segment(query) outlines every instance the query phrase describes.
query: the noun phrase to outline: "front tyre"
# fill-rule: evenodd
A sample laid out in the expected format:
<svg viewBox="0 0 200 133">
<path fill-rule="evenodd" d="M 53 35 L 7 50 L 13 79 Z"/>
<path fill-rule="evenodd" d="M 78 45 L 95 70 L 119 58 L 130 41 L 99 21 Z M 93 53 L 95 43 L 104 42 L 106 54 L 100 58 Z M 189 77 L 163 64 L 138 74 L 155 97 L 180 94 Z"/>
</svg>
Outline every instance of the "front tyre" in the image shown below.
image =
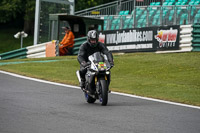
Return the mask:
<svg viewBox="0 0 200 133">
<path fill-rule="evenodd" d="M 102 106 L 106 106 L 108 101 L 108 84 L 106 80 L 105 79 L 101 79 L 100 82 L 99 87 L 100 91 L 99 89 L 100 93 L 100 94 L 99 98 Z"/>
</svg>

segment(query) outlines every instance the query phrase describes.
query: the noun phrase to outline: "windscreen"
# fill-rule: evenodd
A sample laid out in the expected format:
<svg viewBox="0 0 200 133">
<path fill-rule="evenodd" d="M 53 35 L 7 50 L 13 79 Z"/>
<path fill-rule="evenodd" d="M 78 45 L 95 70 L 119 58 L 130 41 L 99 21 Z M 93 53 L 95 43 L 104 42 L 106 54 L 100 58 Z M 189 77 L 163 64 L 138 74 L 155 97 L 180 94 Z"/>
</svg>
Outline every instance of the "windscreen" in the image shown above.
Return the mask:
<svg viewBox="0 0 200 133">
<path fill-rule="evenodd" d="M 104 62 L 104 58 L 102 54 L 99 52 L 97 52 L 93 54 L 94 60 L 96 62 Z"/>
<path fill-rule="evenodd" d="M 107 56 L 99 52 L 97 52 L 89 56 L 89 58 L 88 58 L 91 62 L 96 63 L 104 62 L 106 64 L 107 68 L 110 68 L 111 67 L 109 62 L 108 61 Z"/>
</svg>

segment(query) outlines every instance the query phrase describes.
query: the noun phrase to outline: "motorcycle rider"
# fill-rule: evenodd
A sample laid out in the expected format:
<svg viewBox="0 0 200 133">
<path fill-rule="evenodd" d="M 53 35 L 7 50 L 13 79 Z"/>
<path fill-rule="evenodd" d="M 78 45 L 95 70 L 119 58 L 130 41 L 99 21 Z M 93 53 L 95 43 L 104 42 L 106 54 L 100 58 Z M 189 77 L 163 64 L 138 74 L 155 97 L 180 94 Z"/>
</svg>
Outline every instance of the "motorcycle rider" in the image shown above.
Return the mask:
<svg viewBox="0 0 200 133">
<path fill-rule="evenodd" d="M 80 64 L 80 75 L 81 81 L 80 86 L 82 90 L 85 88 L 85 75 L 87 71 L 87 69 L 85 69 L 87 65 L 89 65 L 88 61 L 88 57 L 96 52 L 100 52 L 106 55 L 107 55 L 108 60 L 112 68 L 114 65 L 113 58 L 112 54 L 107 48 L 104 44 L 98 41 L 99 37 L 99 36 L 96 30 L 90 30 L 87 35 L 87 41 L 83 43 L 80 47 L 77 59 Z"/>
</svg>

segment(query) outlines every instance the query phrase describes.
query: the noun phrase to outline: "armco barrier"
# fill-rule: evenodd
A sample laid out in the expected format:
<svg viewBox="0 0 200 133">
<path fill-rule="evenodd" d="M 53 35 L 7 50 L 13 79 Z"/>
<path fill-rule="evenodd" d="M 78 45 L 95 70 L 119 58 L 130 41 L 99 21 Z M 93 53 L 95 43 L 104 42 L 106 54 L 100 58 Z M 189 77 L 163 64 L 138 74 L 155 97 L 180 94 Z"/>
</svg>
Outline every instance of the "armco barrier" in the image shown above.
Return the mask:
<svg viewBox="0 0 200 133">
<path fill-rule="evenodd" d="M 193 27 L 193 32 L 192 30 L 193 36 L 192 34 L 193 38 L 192 42 L 193 50 L 191 51 L 200 51 L 200 23 L 198 24 L 194 24 Z"/>
<path fill-rule="evenodd" d="M 73 53 L 72 51 L 73 55 L 77 55 L 81 44 L 85 42 L 87 39 L 87 37 L 81 37 L 83 38 L 78 38 L 74 40 L 75 42 L 73 49 Z"/>
<path fill-rule="evenodd" d="M 27 47 L 25 48 L 19 49 L 12 51 L 0 54 L 0 60 L 12 59 L 17 58 L 35 58 L 48 57 L 52 57 L 59 56 L 59 49 L 58 44 L 59 42 L 55 40 L 53 40 L 53 41 L 36 45 Z M 75 42 L 73 50 L 73 55 L 77 55 L 81 44 L 87 40 L 87 37 L 81 37 L 83 38 L 79 38 L 75 39 Z"/>
<path fill-rule="evenodd" d="M 45 51 L 43 52 L 41 52 L 27 55 L 27 58 L 39 58 L 46 57 L 45 54 L 46 54 Z"/>
<path fill-rule="evenodd" d="M 27 47 L 25 48 L 19 49 L 12 51 L 1 54 L 0 55 L 0 60 L 12 59 L 17 58 L 33 58 L 50 57 L 54 57 L 59 55 L 59 54 L 58 50 L 59 52 L 58 46 L 57 48 L 58 42 L 56 41 L 51 41 L 53 42 L 49 42 L 45 43 L 32 46 Z"/>
<path fill-rule="evenodd" d="M 32 46 L 27 47 L 27 51 L 28 49 L 27 54 L 27 58 L 36 58 L 45 57 L 46 45 L 46 43 L 42 43 L 44 44 L 40 44 Z"/>
<path fill-rule="evenodd" d="M 22 48 L 20 49 L 19 49 L 12 51 L 1 54 L 0 55 L 0 60 L 4 60 L 9 59 L 18 58 L 23 59 L 21 58 L 26 58 L 27 53 L 27 49 L 26 48 Z"/>
<path fill-rule="evenodd" d="M 180 35 L 180 50 L 178 51 L 183 52 L 188 52 L 192 51 L 192 38 L 193 40 L 192 35 L 192 29 L 193 31 L 192 25 L 183 25 L 179 27 L 181 28 Z"/>
</svg>

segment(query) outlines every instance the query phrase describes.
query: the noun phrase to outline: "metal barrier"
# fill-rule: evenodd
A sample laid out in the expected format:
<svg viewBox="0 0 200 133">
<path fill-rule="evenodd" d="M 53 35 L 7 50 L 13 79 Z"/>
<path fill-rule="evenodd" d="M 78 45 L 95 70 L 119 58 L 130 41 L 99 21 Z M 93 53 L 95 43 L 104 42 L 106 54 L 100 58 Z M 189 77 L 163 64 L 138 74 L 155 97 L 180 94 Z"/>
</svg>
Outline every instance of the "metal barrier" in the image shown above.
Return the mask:
<svg viewBox="0 0 200 133">
<path fill-rule="evenodd" d="M 159 3 L 159 5 L 162 5 L 164 0 L 118 0 L 118 1 L 116 0 L 116 1 L 104 4 L 94 7 L 79 11 L 75 12 L 75 15 L 86 16 L 92 16 L 90 15 L 94 16 L 109 15 L 117 15 L 121 12 L 119 11 L 129 11 L 130 14 L 133 10 L 134 10 L 135 6 L 147 6 L 151 4 L 152 3 Z"/>
<path fill-rule="evenodd" d="M 56 40 L 51 42 L 47 42 L 45 43 L 32 46 L 31 46 L 24 48 L 19 49 L 12 51 L 0 54 L 0 60 L 13 59 L 17 59 L 30 58 L 34 58 L 49 57 L 53 57 L 58 56 L 58 50 L 56 46 L 58 45 Z"/>
<path fill-rule="evenodd" d="M 117 5 L 117 1 L 113 1 L 115 2 L 112 2 L 105 4 L 94 7 L 79 11 L 75 12 L 75 15 L 83 16 L 87 16 L 94 15 L 92 16 L 107 15 L 116 15 L 116 11 L 118 3 Z"/>
<path fill-rule="evenodd" d="M 26 58 L 35 58 L 48 57 L 52 57 L 59 56 L 59 54 L 58 41 L 54 40 L 53 41 L 40 44 L 32 46 L 27 47 L 25 48 L 19 49 L 12 51 L 0 54 L 0 60 L 12 59 L 21 58 L 19 59 Z M 81 37 L 83 38 L 78 38 L 74 40 L 75 42 L 73 49 L 73 55 L 77 55 L 80 47 L 87 39 L 87 37 Z"/>
<path fill-rule="evenodd" d="M 27 58 L 32 58 L 45 57 L 45 55 L 46 43 L 42 43 L 44 44 L 40 44 L 32 46 L 27 47 L 27 51 L 28 49 L 27 54 Z"/>
<path fill-rule="evenodd" d="M 122 0 L 120 1 L 116 1 L 104 4 L 94 7 L 79 11 L 75 12 L 75 15 L 84 16 L 94 16 L 111 15 L 118 15 L 121 10 L 129 10 L 130 13 L 134 8 L 135 6 L 135 1 L 131 0 Z"/>
<path fill-rule="evenodd" d="M 105 20 L 104 26 L 104 30 L 112 30 L 121 29 L 132 28 L 149 27 L 153 26 L 174 25 L 185 25 L 192 24 L 196 23 L 200 21 L 200 2 L 196 1 L 195 3 L 189 0 L 186 2 L 180 2 L 176 0 L 121 0 L 121 2 L 117 1 L 86 9 L 81 11 L 75 12 L 76 15 L 95 17 L 98 17 Z"/>
<path fill-rule="evenodd" d="M 180 52 L 188 52 L 192 51 L 192 38 L 193 40 L 192 35 L 192 29 L 193 31 L 192 25 L 183 25 L 179 27 L 181 28 L 180 35 Z"/>
<path fill-rule="evenodd" d="M 192 42 L 193 50 L 191 51 L 200 51 L 200 23 L 196 24 L 195 24 L 191 27 L 193 27 L 193 32 L 192 30 L 193 36 L 192 34 L 193 39 Z"/>
<path fill-rule="evenodd" d="M 104 30 L 111 30 L 133 28 L 150 27 L 155 26 L 174 25 L 185 25 L 192 24 L 196 23 L 200 21 L 200 5 L 174 5 L 168 6 L 137 6 L 134 11 L 133 11 L 127 15 L 112 15 L 102 16 L 101 19 L 104 19 Z"/>
<path fill-rule="evenodd" d="M 82 43 L 83 44 L 87 39 L 87 37 L 81 37 L 83 38 L 78 38 L 74 40 L 75 42 L 74 46 L 72 51 L 73 55 L 77 55 L 80 47 Z"/>
<path fill-rule="evenodd" d="M 26 48 L 23 48 L 19 49 L 8 52 L 0 54 L 0 60 L 4 60 L 9 59 L 18 58 L 19 59 L 26 58 L 27 49 Z"/>
<path fill-rule="evenodd" d="M 167 0 L 133 0 L 135 1 L 135 5 L 138 6 L 142 6 L 155 5 L 162 5 L 164 2 L 165 1 Z"/>
</svg>

